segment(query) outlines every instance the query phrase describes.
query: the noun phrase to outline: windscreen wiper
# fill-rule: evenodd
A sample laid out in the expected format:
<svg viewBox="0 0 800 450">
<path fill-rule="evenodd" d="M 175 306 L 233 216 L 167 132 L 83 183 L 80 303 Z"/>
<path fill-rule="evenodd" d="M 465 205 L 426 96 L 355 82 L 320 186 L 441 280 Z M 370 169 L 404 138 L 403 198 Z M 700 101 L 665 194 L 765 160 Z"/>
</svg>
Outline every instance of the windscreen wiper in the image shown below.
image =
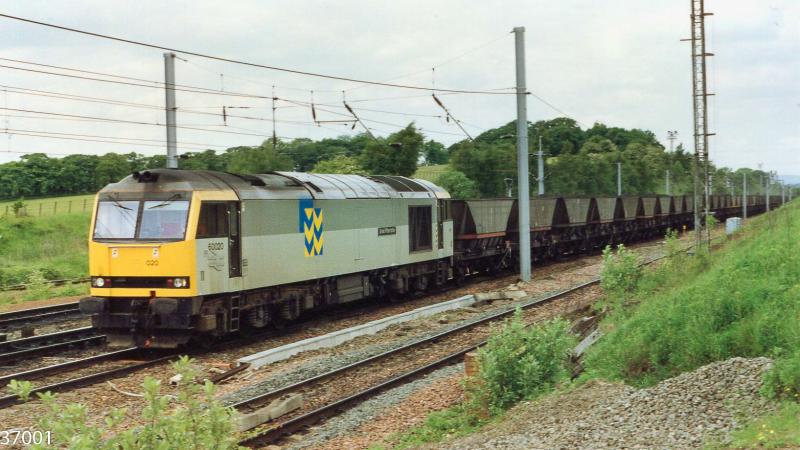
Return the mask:
<svg viewBox="0 0 800 450">
<path fill-rule="evenodd" d="M 169 198 L 165 201 L 157 205 L 147 208 L 148 210 L 153 209 L 154 209 L 166 206 L 170 204 L 175 200 L 181 197 L 181 195 L 176 193 L 177 194 L 174 194 Z"/>
<path fill-rule="evenodd" d="M 123 205 L 117 200 L 113 198 L 109 197 L 116 207 L 127 210 L 132 211 L 134 210 Z"/>
</svg>

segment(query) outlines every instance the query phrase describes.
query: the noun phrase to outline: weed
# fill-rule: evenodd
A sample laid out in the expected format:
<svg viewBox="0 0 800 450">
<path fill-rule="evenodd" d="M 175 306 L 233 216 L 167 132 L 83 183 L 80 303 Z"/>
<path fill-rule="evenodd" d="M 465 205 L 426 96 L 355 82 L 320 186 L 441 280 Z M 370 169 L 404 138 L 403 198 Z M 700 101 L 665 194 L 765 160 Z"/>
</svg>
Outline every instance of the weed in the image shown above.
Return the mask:
<svg viewBox="0 0 800 450">
<path fill-rule="evenodd" d="M 800 404 L 793 402 L 782 402 L 775 412 L 752 421 L 740 429 L 734 431 L 731 435 L 731 441 L 725 448 L 745 449 L 758 448 L 800 448 Z"/>
<path fill-rule="evenodd" d="M 521 317 L 521 313 L 518 309 L 514 318 L 492 334 L 486 345 L 480 349 L 478 355 L 479 367 L 478 382 L 467 385 L 469 397 L 481 405 L 487 405 L 493 415 L 505 410 L 521 400 L 531 398 L 550 389 L 565 376 L 569 353 L 575 343 L 575 339 L 569 332 L 569 325 L 566 321 L 559 319 L 538 326 L 526 327 Z"/>
<path fill-rule="evenodd" d="M 800 401 L 800 350 L 795 350 L 794 353 L 787 355 L 781 350 L 777 350 L 774 366 L 764 375 L 764 381 L 762 389 L 762 394 L 773 399 L 782 399 L 796 401 Z"/>
<path fill-rule="evenodd" d="M 198 374 L 189 357 L 182 357 L 172 365 L 185 381 L 179 384 L 176 395 L 162 395 L 160 381 L 149 377 L 143 382 L 143 391 L 146 404 L 142 412 L 143 425 L 136 428 L 115 432 L 130 419 L 125 408 L 114 409 L 106 416 L 104 426 L 87 423 L 87 408 L 80 404 L 62 404 L 54 394 L 48 392 L 37 395 L 46 407 L 46 412 L 40 419 L 38 425 L 43 429 L 52 431 L 52 443 L 33 448 L 44 449 L 68 448 L 78 450 L 100 449 L 104 450 L 187 449 L 210 448 L 223 450 L 237 448 L 237 440 L 232 431 L 232 409 L 221 406 L 214 397 L 215 387 L 210 381 L 202 385 L 193 382 Z M 30 395 L 30 384 L 18 383 L 12 381 L 10 389 L 25 401 Z M 173 400 L 176 406 L 171 411 L 168 407 Z"/>
</svg>

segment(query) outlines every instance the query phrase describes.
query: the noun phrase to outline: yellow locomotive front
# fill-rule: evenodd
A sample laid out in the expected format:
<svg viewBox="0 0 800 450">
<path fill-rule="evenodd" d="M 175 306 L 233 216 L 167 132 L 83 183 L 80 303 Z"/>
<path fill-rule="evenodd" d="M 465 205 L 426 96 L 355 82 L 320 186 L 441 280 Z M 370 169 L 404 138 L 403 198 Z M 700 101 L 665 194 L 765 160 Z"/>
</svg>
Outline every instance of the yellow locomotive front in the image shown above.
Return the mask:
<svg viewBox="0 0 800 450">
<path fill-rule="evenodd" d="M 192 322 L 202 301 L 196 286 L 196 252 L 195 237 L 199 213 L 198 193 L 183 183 L 170 183 L 169 174 L 154 172 L 133 175 L 102 190 L 96 199 L 89 239 L 89 271 L 91 278 L 91 296 L 80 300 L 81 311 L 92 316 L 93 325 L 107 335 L 110 343 L 117 346 L 172 347 L 186 342 L 195 326 Z"/>
</svg>

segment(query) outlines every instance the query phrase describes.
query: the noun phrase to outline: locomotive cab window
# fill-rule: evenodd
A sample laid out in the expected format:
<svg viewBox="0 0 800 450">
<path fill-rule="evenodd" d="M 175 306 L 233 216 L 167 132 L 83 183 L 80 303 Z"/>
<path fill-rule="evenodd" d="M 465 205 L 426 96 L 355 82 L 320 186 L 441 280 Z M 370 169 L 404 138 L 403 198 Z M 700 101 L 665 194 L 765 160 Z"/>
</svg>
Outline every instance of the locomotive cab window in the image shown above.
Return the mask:
<svg viewBox="0 0 800 450">
<path fill-rule="evenodd" d="M 139 228 L 139 238 L 149 240 L 153 239 L 164 240 L 179 240 L 184 238 L 188 216 L 189 205 L 189 201 L 144 201 L 142 206 L 141 221 Z"/>
<path fill-rule="evenodd" d="M 411 252 L 432 249 L 432 231 L 431 206 L 411 206 L 409 209 L 409 243 Z"/>
<path fill-rule="evenodd" d="M 226 203 L 216 203 L 202 202 L 197 231 L 197 238 L 206 238 L 227 237 L 228 233 L 228 208 Z"/>
</svg>

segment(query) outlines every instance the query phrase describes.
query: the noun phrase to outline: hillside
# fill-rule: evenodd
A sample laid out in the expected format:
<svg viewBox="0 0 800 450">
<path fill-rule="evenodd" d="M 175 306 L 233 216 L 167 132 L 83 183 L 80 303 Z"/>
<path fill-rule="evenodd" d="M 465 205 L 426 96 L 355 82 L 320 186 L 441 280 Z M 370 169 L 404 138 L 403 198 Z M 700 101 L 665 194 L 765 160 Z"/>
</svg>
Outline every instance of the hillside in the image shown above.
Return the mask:
<svg viewBox="0 0 800 450">
<path fill-rule="evenodd" d="M 58 214 L 56 221 L 51 217 L 0 217 L 0 287 L 19 284 L 37 283 L 43 280 L 70 279 L 87 276 L 87 240 L 90 215 L 78 213 L 68 214 Z M 55 292 L 0 293 L 0 302 L 15 302 L 25 300 L 32 300 L 52 294 L 71 294 L 62 289 Z"/>
</svg>

